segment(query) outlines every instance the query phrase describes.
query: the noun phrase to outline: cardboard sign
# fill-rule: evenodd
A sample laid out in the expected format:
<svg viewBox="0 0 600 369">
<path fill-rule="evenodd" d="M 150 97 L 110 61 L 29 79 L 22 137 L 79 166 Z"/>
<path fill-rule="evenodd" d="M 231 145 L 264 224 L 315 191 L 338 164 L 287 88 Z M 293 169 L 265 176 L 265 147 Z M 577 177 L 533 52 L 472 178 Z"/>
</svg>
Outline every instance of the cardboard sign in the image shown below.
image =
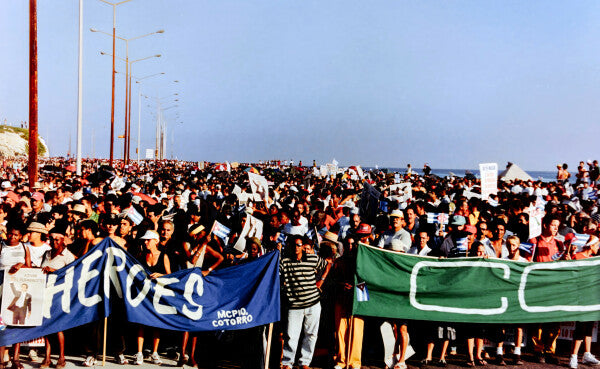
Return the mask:
<svg viewBox="0 0 600 369">
<path fill-rule="evenodd" d="M 13 274 L 5 273 L 3 285 L 2 298 L 1 315 L 6 325 L 17 326 L 39 326 L 42 324 L 43 314 L 44 295 L 46 284 L 46 276 L 41 269 L 33 268 L 22 268 Z"/>
</svg>

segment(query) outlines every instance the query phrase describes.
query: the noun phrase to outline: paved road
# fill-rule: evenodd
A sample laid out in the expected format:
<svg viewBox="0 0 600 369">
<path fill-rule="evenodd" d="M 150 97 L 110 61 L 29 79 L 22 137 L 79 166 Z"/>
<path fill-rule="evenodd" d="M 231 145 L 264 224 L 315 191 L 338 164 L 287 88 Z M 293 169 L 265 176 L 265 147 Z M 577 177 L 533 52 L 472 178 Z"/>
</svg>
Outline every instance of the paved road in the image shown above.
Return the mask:
<svg viewBox="0 0 600 369">
<path fill-rule="evenodd" d="M 559 357 L 560 361 L 558 365 L 534 363 L 533 356 L 529 355 L 524 355 L 524 365 L 520 366 L 511 365 L 511 361 L 507 360 L 508 365 L 503 367 L 489 364 L 484 368 L 490 369 L 511 368 L 534 369 L 540 369 L 563 368 L 568 367 L 568 359 L 565 357 Z M 460 355 L 449 357 L 447 369 L 452 369 L 465 368 L 465 357 Z M 222 358 L 216 364 L 218 368 L 231 369 L 241 368 L 241 362 L 238 360 L 229 360 Z M 82 368 L 83 357 L 68 356 L 66 369 L 78 368 Z M 39 368 L 42 360 L 38 358 L 37 362 L 31 362 L 27 359 L 23 358 L 22 363 L 26 369 L 35 368 Z M 123 369 L 123 366 L 115 363 L 112 357 L 108 357 L 105 367 L 109 369 Z M 383 363 L 373 362 L 368 362 L 361 368 L 370 369 L 383 368 Z M 162 367 L 176 367 L 176 361 L 164 357 Z M 408 368 L 420 368 L 418 360 L 408 360 Z M 323 359 L 317 357 L 315 368 L 332 369 L 326 368 L 322 365 Z M 146 369 L 152 367 L 159 368 L 159 366 L 153 364 L 147 359 L 143 366 Z M 580 364 L 580 369 L 599 368 Z M 103 362 L 99 361 L 96 367 L 101 367 Z M 199 368 L 208 368 L 201 364 Z M 434 364 L 428 368 L 437 368 Z M 130 355 L 126 357 L 132 359 Z M 54 361 L 56 361 L 56 357 L 53 357 Z M 191 368 L 186 365 L 185 368 Z"/>
</svg>

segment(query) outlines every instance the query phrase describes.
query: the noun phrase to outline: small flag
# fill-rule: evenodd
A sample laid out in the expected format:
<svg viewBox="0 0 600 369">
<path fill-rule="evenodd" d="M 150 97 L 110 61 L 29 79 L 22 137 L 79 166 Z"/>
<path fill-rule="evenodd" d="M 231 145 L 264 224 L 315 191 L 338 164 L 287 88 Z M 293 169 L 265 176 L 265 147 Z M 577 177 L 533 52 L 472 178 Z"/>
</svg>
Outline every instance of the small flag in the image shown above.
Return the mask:
<svg viewBox="0 0 600 369">
<path fill-rule="evenodd" d="M 554 261 L 558 260 L 563 256 L 564 252 L 558 252 L 552 256 L 552 260 Z"/>
<path fill-rule="evenodd" d="M 215 221 L 211 230 L 211 234 L 212 233 L 216 236 L 224 240 L 226 240 L 231 232 L 229 228 L 228 228 L 222 224 L 215 220 Z"/>
<path fill-rule="evenodd" d="M 285 233 L 281 232 L 280 232 L 276 242 L 281 244 L 285 244 L 285 243 L 287 239 L 287 235 Z"/>
<path fill-rule="evenodd" d="M 132 222 L 138 225 L 143 221 L 143 216 L 132 206 L 129 207 L 129 208 L 125 210 L 126 215 L 132 220 Z"/>
<path fill-rule="evenodd" d="M 461 252 L 466 252 L 468 248 L 468 238 L 466 237 L 462 238 L 461 238 L 456 241 L 456 248 Z"/>
<path fill-rule="evenodd" d="M 587 200 L 597 200 L 598 198 L 597 192 L 594 188 L 588 187 L 582 190 L 582 199 Z"/>
<path fill-rule="evenodd" d="M 449 217 L 448 214 L 444 213 L 427 213 L 427 222 L 431 224 L 448 224 Z"/>
<path fill-rule="evenodd" d="M 583 251 L 583 249 L 590 239 L 590 235 L 574 233 L 571 239 L 571 245 L 575 247 L 576 247 L 575 252 L 577 253 Z"/>
<path fill-rule="evenodd" d="M 356 300 L 359 302 L 365 302 L 369 301 L 369 293 L 365 282 L 362 282 L 357 284 L 355 289 L 356 293 Z"/>
<path fill-rule="evenodd" d="M 519 246 L 519 250 L 528 255 L 532 255 L 534 245 L 531 243 L 521 243 Z"/>
<path fill-rule="evenodd" d="M 573 238 L 571 241 L 571 243 L 573 246 L 582 247 L 586 245 L 590 238 L 590 235 L 586 234 L 581 234 L 575 233 Z"/>
</svg>

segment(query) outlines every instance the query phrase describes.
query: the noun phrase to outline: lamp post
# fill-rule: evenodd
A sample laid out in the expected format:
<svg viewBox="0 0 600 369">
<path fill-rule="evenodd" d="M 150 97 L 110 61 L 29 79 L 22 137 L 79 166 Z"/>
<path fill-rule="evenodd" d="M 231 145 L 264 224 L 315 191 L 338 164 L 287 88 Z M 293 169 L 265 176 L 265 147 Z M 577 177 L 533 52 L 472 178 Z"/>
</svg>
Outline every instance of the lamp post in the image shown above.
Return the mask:
<svg viewBox="0 0 600 369">
<path fill-rule="evenodd" d="M 83 74 L 82 70 L 83 66 L 83 0 L 79 0 L 79 28 L 78 73 L 78 97 L 77 120 L 77 132 L 76 155 L 76 174 L 81 177 L 82 171 L 82 155 L 81 151 L 82 147 L 82 99 L 83 92 L 82 85 Z"/>
<path fill-rule="evenodd" d="M 116 44 L 116 7 L 132 0 L 123 0 L 119 2 L 114 3 L 104 0 L 98 0 L 109 5 L 113 6 L 113 31 L 112 36 L 113 40 L 112 47 L 113 51 L 112 52 L 112 83 L 111 106 L 111 122 L 110 145 L 110 150 L 109 165 L 113 166 L 112 165 L 113 161 L 114 141 L 114 119 L 115 91 L 115 73 L 116 75 L 115 66 Z"/>
<path fill-rule="evenodd" d="M 139 86 L 138 93 L 139 91 L 138 100 L 138 123 L 137 146 L 137 150 L 136 148 L 137 156 L 137 161 L 139 165 L 140 159 L 140 153 L 141 131 L 141 103 L 142 91 L 141 93 L 142 85 L 142 80 L 156 76 L 166 74 L 163 72 L 160 73 L 158 73 L 150 75 L 140 78 L 136 78 L 136 83 L 140 85 Z"/>
<path fill-rule="evenodd" d="M 30 0 L 29 9 L 29 70 L 29 136 L 28 143 L 29 147 L 28 152 L 28 169 L 30 190 L 34 187 L 38 176 L 38 94 L 37 41 L 37 0 Z"/>
<path fill-rule="evenodd" d="M 156 130 L 155 155 L 155 159 L 158 160 L 161 154 L 161 131 L 162 131 L 161 127 L 162 121 L 161 104 L 161 100 L 175 96 L 179 95 L 178 93 L 174 93 L 163 97 L 152 97 L 156 100 L 157 106 L 156 120 L 157 118 Z M 148 96 L 143 95 L 147 98 L 152 98 Z M 177 79 L 173 82 L 179 82 Z"/>
<path fill-rule="evenodd" d="M 130 133 L 131 121 L 130 117 L 131 113 L 131 76 L 129 59 L 128 54 L 129 46 L 129 42 L 135 40 L 156 34 L 161 34 L 165 32 L 162 28 L 161 30 L 130 38 L 126 38 L 118 36 L 115 37 L 125 42 L 126 46 L 126 55 L 125 60 L 126 64 L 125 91 L 125 106 L 124 129 L 124 140 L 123 159 L 125 163 L 128 163 L 130 150 Z M 111 36 L 109 33 L 94 28 L 90 28 L 90 32 L 96 32 Z"/>
<path fill-rule="evenodd" d="M 162 123 L 161 128 L 162 129 L 160 137 L 161 137 L 161 159 L 163 159 L 165 155 L 166 157 L 167 148 L 166 143 L 167 145 L 167 132 L 166 121 L 161 119 Z M 173 105 L 162 109 L 161 116 L 163 112 L 172 108 L 178 107 L 180 105 Z M 174 101 L 178 101 L 177 99 Z"/>
<path fill-rule="evenodd" d="M 161 57 L 161 54 L 157 54 L 143 58 L 138 59 L 133 61 L 129 61 L 125 59 L 118 57 L 116 58 L 124 62 L 128 65 L 127 69 L 128 71 L 132 69 L 132 65 L 137 62 L 138 62 L 152 58 L 157 57 Z M 124 161 L 128 160 L 128 156 L 126 152 L 128 148 L 128 146 L 124 146 Z M 101 51 L 100 54 L 103 55 L 111 56 L 112 55 Z M 124 136 L 125 141 L 127 141 L 128 137 Z M 126 105 L 126 109 L 128 108 Z"/>
</svg>

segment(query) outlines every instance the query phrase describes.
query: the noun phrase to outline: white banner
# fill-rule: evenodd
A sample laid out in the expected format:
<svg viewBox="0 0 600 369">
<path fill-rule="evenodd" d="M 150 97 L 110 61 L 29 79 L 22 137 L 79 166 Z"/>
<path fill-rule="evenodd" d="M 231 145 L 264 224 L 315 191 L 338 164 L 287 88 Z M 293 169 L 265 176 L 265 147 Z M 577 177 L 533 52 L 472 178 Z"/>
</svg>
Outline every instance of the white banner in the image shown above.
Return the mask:
<svg viewBox="0 0 600 369">
<path fill-rule="evenodd" d="M 479 164 L 481 181 L 481 197 L 483 201 L 487 201 L 490 194 L 497 194 L 498 168 L 497 163 L 482 163 L 484 164 Z"/>
<path fill-rule="evenodd" d="M 154 150 L 152 149 L 146 149 L 145 152 L 145 159 L 154 159 Z"/>
</svg>

